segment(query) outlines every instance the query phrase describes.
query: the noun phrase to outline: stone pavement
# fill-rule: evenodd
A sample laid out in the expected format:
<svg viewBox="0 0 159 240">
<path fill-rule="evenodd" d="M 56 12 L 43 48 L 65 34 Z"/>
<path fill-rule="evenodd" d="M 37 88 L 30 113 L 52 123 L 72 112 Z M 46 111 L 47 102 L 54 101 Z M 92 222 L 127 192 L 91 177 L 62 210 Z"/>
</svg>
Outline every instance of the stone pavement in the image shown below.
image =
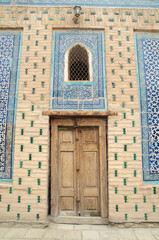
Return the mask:
<svg viewBox="0 0 159 240">
<path fill-rule="evenodd" d="M 113 226 L 107 225 L 109 226 L 99 225 L 101 226 L 93 225 L 75 225 L 59 224 L 49 223 L 49 226 L 47 227 L 32 226 L 19 224 L 9 225 L 1 223 L 0 226 L 0 239 L 7 240 L 11 239 L 14 240 L 26 240 L 30 239 L 35 240 L 40 239 L 51 240 L 159 240 L 159 227 L 149 228 L 138 226 L 139 227 L 126 228 L 119 226 Z"/>
</svg>

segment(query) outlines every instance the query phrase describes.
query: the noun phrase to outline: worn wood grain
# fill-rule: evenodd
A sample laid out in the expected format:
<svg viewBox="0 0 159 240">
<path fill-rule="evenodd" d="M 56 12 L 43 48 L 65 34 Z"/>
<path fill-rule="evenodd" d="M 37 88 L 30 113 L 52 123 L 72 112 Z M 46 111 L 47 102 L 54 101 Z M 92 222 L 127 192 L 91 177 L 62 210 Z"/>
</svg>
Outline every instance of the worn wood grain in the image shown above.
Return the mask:
<svg viewBox="0 0 159 240">
<path fill-rule="evenodd" d="M 59 217 L 65 215 L 69 217 L 74 216 L 78 216 L 80 212 L 80 218 L 83 216 L 93 216 L 91 221 L 92 223 L 95 216 L 100 216 L 103 218 L 107 218 L 107 180 L 106 157 L 106 119 L 93 118 L 91 119 L 79 117 L 81 118 L 67 118 L 59 119 L 53 118 L 51 122 L 52 128 L 52 168 L 52 189 L 51 193 L 52 197 L 52 206 L 51 217 Z M 96 213 L 96 215 L 92 215 L 92 213 Z"/>
<path fill-rule="evenodd" d="M 105 111 L 44 111 L 43 110 L 42 115 L 47 116 L 58 117 L 62 116 L 60 117 L 102 117 L 113 116 L 117 116 L 118 114 L 117 112 Z"/>
</svg>

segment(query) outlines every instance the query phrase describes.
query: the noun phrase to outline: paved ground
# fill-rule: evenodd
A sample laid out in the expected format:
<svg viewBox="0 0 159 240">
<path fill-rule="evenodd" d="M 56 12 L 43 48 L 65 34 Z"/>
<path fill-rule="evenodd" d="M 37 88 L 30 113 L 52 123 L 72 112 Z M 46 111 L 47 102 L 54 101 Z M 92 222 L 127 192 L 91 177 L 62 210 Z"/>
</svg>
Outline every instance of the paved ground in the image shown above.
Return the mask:
<svg viewBox="0 0 159 240">
<path fill-rule="evenodd" d="M 143 228 L 139 227 L 135 228 L 124 228 L 113 226 L 80 225 L 72 225 L 56 224 L 50 223 L 48 227 L 44 228 L 40 227 L 35 227 L 19 225 L 15 225 L 11 227 L 10 225 L 2 224 L 0 226 L 0 239 L 7 240 L 11 239 L 14 240 L 25 240 L 30 239 L 35 240 L 40 239 L 51 240 L 159 240 L 159 228 Z"/>
</svg>

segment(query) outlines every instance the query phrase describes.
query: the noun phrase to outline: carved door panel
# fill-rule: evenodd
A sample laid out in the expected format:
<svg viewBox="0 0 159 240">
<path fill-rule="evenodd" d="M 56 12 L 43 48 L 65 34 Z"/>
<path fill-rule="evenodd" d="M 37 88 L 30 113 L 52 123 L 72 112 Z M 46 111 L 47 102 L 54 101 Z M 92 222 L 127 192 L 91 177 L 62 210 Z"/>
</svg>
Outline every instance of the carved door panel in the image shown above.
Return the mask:
<svg viewBox="0 0 159 240">
<path fill-rule="evenodd" d="M 100 215 L 99 196 L 99 174 L 98 139 L 98 128 L 94 127 L 81 127 L 76 129 L 68 127 L 64 129 L 63 128 L 59 128 L 58 146 L 59 150 L 59 211 L 60 215 L 77 215 L 81 216 L 96 215 Z"/>
<path fill-rule="evenodd" d="M 59 148 L 59 170 L 60 168 L 59 175 L 59 189 L 60 197 L 59 202 L 60 200 L 59 206 L 59 210 L 61 214 L 65 212 L 66 213 L 72 215 L 76 215 L 76 158 L 75 137 L 75 133 L 73 128 L 65 128 L 65 130 L 61 130 L 64 128 L 59 128 L 59 140 L 58 144 Z"/>
<path fill-rule="evenodd" d="M 81 205 L 81 215 L 87 216 L 85 215 L 99 216 L 100 214 L 100 207 L 99 200 L 100 196 L 99 187 L 99 146 L 98 128 L 94 127 L 89 127 L 85 128 L 82 128 L 80 132 L 80 171 L 80 177 Z"/>
</svg>

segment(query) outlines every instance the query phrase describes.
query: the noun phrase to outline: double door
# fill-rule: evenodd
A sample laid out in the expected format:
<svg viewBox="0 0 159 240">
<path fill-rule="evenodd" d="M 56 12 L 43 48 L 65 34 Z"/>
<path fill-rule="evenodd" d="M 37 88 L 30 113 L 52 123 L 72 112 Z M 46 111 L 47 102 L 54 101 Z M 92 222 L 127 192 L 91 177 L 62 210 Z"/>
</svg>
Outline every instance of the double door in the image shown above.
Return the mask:
<svg viewBox="0 0 159 240">
<path fill-rule="evenodd" d="M 78 127 L 74 128 L 72 127 L 58 127 L 58 143 L 59 153 L 58 151 L 59 159 L 59 210 L 60 214 L 69 215 L 76 215 L 81 216 L 92 215 L 96 215 L 100 216 L 100 203 L 99 174 L 99 156 L 98 127 Z"/>
<path fill-rule="evenodd" d="M 105 138 L 103 132 L 101 132 L 102 128 L 106 125 L 99 120 L 93 121 L 81 119 L 76 119 L 76 122 L 70 119 L 65 120 L 54 120 L 52 124 L 52 164 L 51 168 L 52 180 L 51 193 L 52 199 L 51 204 L 52 216 L 101 216 L 106 217 L 107 206 L 103 206 L 106 202 L 106 154 L 104 157 L 105 151 Z M 104 139 L 100 139 L 103 135 Z"/>
</svg>

